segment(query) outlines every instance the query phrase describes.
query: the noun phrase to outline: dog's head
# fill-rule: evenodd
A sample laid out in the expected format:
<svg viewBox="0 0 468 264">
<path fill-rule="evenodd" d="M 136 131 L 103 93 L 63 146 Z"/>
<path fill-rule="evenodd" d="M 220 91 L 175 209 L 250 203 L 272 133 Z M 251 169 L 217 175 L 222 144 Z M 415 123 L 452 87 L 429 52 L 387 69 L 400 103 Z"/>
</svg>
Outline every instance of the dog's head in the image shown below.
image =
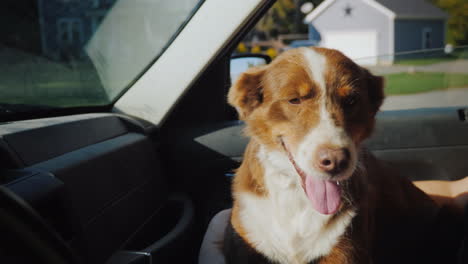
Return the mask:
<svg viewBox="0 0 468 264">
<path fill-rule="evenodd" d="M 355 63 L 338 51 L 320 48 L 300 48 L 285 52 L 268 65 L 249 69 L 238 78 L 230 90 L 228 97 L 229 103 L 237 109 L 240 118 L 246 122 L 248 134 L 260 143 L 269 152 L 280 152 L 286 155 L 295 168 L 302 181 L 302 186 L 316 210 L 324 214 L 331 214 L 337 211 L 340 204 L 340 181 L 348 179 L 356 168 L 358 160 L 358 150 L 361 142 L 370 135 L 375 123 L 375 115 L 384 99 L 382 77 L 375 76 Z"/>
</svg>

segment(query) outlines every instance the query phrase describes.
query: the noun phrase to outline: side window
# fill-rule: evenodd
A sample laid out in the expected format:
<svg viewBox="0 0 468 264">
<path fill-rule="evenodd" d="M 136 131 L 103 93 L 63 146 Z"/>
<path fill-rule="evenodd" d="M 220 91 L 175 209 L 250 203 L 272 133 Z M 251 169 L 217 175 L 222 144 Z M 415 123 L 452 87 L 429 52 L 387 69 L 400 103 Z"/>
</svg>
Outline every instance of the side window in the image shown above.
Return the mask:
<svg viewBox="0 0 468 264">
<path fill-rule="evenodd" d="M 468 40 L 468 28 L 463 21 L 468 21 L 468 15 L 459 13 L 464 1 L 414 1 L 411 8 L 406 9 L 393 2 L 401 1 L 360 1 L 286 0 L 278 0 L 273 6 L 239 45 L 234 55 L 237 57 L 251 53 L 262 53 L 273 58 L 289 49 L 301 47 L 325 47 L 339 50 L 357 63 L 377 75 L 383 76 L 386 80 L 385 90 L 386 98 L 382 110 L 392 110 L 465 106 L 468 101 Z M 234 77 L 239 72 L 231 72 Z"/>
</svg>

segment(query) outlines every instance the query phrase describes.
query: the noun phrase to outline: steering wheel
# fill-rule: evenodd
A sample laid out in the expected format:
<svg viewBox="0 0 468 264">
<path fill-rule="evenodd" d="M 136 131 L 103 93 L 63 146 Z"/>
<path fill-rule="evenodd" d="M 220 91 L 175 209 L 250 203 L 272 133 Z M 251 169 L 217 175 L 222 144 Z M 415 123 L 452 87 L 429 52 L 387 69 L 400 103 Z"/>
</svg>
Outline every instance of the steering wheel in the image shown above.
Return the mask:
<svg viewBox="0 0 468 264">
<path fill-rule="evenodd" d="M 68 264 L 77 264 L 79 263 L 71 250 L 62 238 L 43 220 L 39 214 L 22 199 L 4 186 L 0 186 L 0 263 L 35 263 Z"/>
</svg>

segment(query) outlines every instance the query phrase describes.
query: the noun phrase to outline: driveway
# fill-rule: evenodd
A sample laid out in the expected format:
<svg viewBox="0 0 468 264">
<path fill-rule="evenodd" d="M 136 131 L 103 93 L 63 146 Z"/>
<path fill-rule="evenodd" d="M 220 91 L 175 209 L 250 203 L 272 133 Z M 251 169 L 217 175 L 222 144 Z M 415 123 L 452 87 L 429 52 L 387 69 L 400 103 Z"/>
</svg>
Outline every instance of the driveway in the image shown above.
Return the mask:
<svg viewBox="0 0 468 264">
<path fill-rule="evenodd" d="M 453 89 L 433 91 L 424 93 L 413 94 L 409 95 L 400 95 L 388 96 L 385 100 L 383 105 L 381 109 L 384 110 L 412 109 L 419 108 L 442 107 L 455 106 L 468 106 L 468 88 L 453 88 Z"/>
</svg>

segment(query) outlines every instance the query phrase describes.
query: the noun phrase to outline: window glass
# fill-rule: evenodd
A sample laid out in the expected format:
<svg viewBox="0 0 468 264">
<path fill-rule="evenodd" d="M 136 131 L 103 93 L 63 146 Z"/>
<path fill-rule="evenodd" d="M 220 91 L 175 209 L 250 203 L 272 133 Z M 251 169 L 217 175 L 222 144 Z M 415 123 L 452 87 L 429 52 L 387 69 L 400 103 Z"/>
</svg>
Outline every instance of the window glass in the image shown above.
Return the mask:
<svg viewBox="0 0 468 264">
<path fill-rule="evenodd" d="M 106 105 L 114 101 L 131 83 L 135 81 L 158 56 L 171 41 L 200 4 L 201 0 L 180 0 L 176 2 L 168 0 L 11 0 L 1 2 L 0 19 L 3 26 L 0 30 L 0 114 L 14 113 L 23 109 L 34 110 L 30 106 L 51 107 L 68 107 Z"/>
<path fill-rule="evenodd" d="M 386 99 L 382 109 L 387 110 L 458 106 L 467 106 L 468 99 L 468 13 L 460 10 L 467 10 L 466 1 L 460 0 L 449 1 L 437 0 L 414 0 L 410 6 L 404 0 L 346 1 L 297 0 L 278 0 L 275 4 L 238 46 L 235 54 L 252 53 L 264 53 L 274 58 L 284 51 L 293 48 L 300 47 L 319 46 L 338 49 L 359 64 L 373 72 L 386 78 Z"/>
</svg>

